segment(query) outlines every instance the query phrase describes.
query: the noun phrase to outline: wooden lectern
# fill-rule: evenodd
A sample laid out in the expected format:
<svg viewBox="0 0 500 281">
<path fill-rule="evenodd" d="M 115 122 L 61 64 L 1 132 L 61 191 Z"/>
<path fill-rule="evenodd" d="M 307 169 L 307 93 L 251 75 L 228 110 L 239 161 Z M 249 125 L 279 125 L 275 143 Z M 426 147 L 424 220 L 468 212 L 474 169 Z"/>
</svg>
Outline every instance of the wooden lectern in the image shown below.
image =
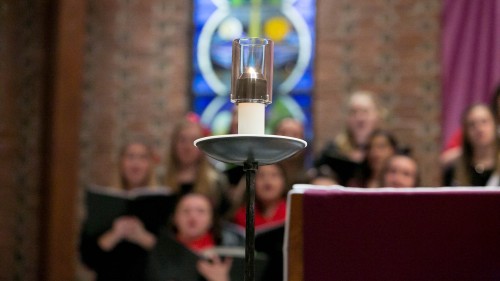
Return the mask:
<svg viewBox="0 0 500 281">
<path fill-rule="evenodd" d="M 315 188 L 297 184 L 289 194 L 288 211 L 284 251 L 286 281 L 382 280 L 500 280 L 500 189 L 468 188 L 367 189 L 345 188 L 341 187 Z"/>
</svg>

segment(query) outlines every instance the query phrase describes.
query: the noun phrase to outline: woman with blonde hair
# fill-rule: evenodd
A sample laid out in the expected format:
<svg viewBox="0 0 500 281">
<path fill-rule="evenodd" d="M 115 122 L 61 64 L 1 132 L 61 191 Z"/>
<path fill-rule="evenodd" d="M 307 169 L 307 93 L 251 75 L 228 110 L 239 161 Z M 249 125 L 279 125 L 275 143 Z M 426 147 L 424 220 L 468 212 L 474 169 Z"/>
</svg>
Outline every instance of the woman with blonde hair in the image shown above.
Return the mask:
<svg viewBox="0 0 500 281">
<path fill-rule="evenodd" d="M 95 215 L 86 218 L 81 234 L 80 249 L 81 258 L 84 263 L 96 272 L 97 280 L 143 280 L 147 258 L 149 252 L 156 243 L 156 227 L 132 214 L 118 214 L 114 217 L 110 217 L 109 228 L 96 231 L 94 224 L 88 221 L 96 221 L 96 216 L 101 217 L 106 215 L 98 213 L 100 208 L 113 208 L 107 204 L 98 206 L 94 205 L 87 205 L 87 212 Z M 112 188 L 104 188 L 96 193 L 101 193 L 111 198 L 118 198 L 134 192 L 140 192 L 160 189 L 156 184 L 154 171 L 156 160 L 152 146 L 145 141 L 136 139 L 125 144 L 120 151 L 116 175 Z M 162 214 L 157 215 L 162 219 Z M 98 208 L 92 211 L 92 207 Z"/>
<path fill-rule="evenodd" d="M 153 145 L 147 140 L 141 137 L 136 137 L 128 141 L 123 145 L 119 151 L 119 160 L 116 164 L 115 176 L 111 187 L 123 190 L 130 190 L 134 188 L 144 187 L 151 188 L 158 188 L 158 181 L 155 172 L 156 165 L 158 161 Z"/>
<path fill-rule="evenodd" d="M 217 212 L 221 215 L 227 211 L 230 207 L 226 196 L 227 181 L 225 177 L 213 167 L 204 154 L 192 143 L 197 139 L 205 136 L 206 132 L 194 115 L 188 115 L 188 117 L 176 124 L 172 133 L 170 147 L 167 158 L 165 178 L 165 184 L 169 187 L 176 193 L 182 195 L 193 192 L 203 194 L 212 200 Z"/>
<path fill-rule="evenodd" d="M 371 135 L 375 130 L 381 127 L 383 111 L 377 102 L 374 93 L 369 91 L 357 91 L 352 94 L 348 101 L 348 110 L 344 132 L 340 133 L 336 138 L 325 147 L 319 157 L 315 164 L 316 168 L 322 165 L 328 165 L 338 177 L 339 184 L 346 185 L 353 176 L 355 171 L 358 169 L 358 165 L 365 159 L 366 146 Z"/>
<path fill-rule="evenodd" d="M 337 136 L 335 140 L 343 154 L 347 156 L 351 160 L 355 162 L 359 162 L 363 160 L 365 154 L 364 149 L 373 131 L 380 127 L 382 116 L 382 111 L 375 98 L 375 94 L 369 91 L 357 91 L 352 94 L 348 103 L 348 111 L 345 132 Z"/>
</svg>

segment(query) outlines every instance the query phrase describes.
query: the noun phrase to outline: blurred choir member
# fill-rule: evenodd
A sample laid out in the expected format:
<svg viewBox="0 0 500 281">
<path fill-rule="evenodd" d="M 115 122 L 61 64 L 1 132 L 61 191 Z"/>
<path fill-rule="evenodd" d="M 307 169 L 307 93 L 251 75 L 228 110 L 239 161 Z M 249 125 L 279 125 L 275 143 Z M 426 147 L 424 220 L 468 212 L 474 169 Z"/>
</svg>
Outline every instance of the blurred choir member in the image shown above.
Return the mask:
<svg viewBox="0 0 500 281">
<path fill-rule="evenodd" d="M 111 229 L 97 237 L 88 236 L 85 229 L 82 230 L 80 248 L 82 262 L 95 271 L 97 276 L 96 280 L 143 280 L 148 253 L 154 246 L 156 242 L 156 236 L 148 231 L 137 217 L 131 216 L 122 216 L 115 219 Z M 120 190 L 128 191 L 139 188 L 157 188 L 154 174 L 155 160 L 152 146 L 143 141 L 132 141 L 125 145 L 120 152 L 116 181 L 113 187 Z"/>
<path fill-rule="evenodd" d="M 444 179 L 444 185 L 451 186 L 482 186 L 491 185 L 490 179 L 496 169 L 498 160 L 498 138 L 496 134 L 496 122 L 495 117 L 490 107 L 484 104 L 476 104 L 467 108 L 462 117 L 462 130 L 463 134 L 462 141 L 462 152 L 460 156 L 446 172 Z"/>
<path fill-rule="evenodd" d="M 298 183 L 304 183 L 307 181 L 306 168 L 306 160 L 307 148 L 300 151 L 296 154 L 289 158 L 280 162 L 282 166 L 287 173 L 288 182 L 289 186 Z M 286 136 L 300 139 L 304 139 L 304 128 L 303 124 L 299 120 L 292 118 L 284 118 L 276 126 L 274 134 L 277 135 Z"/>
<path fill-rule="evenodd" d="M 348 110 L 345 131 L 337 136 L 334 141 L 328 144 L 317 160 L 315 165 L 320 166 L 326 164 L 337 174 L 340 185 L 346 185 L 353 175 L 357 167 L 357 164 L 361 163 L 365 157 L 366 146 L 370 135 L 381 126 L 382 116 L 382 110 L 376 102 L 374 93 L 367 91 L 358 91 L 351 95 L 348 102 Z"/>
<path fill-rule="evenodd" d="M 231 236 L 224 235 L 222 231 L 210 198 L 200 193 L 189 193 L 182 196 L 179 200 L 175 209 L 172 221 L 172 231 L 164 231 L 159 237 L 157 246 L 151 254 L 148 266 L 148 280 L 200 280 L 201 276 L 209 281 L 229 281 L 229 274 L 233 260 L 229 258 L 222 259 L 215 255 L 210 255 L 210 260 L 200 259 L 217 246 L 221 245 L 230 246 L 237 246 L 233 243 L 240 240 L 234 239 L 224 239 Z"/>
<path fill-rule="evenodd" d="M 193 192 L 201 193 L 207 196 L 212 200 L 217 212 L 222 213 L 226 212 L 230 207 L 226 195 L 227 182 L 226 178 L 211 165 L 204 153 L 194 146 L 194 141 L 206 135 L 204 129 L 198 121 L 193 115 L 188 115 L 188 117 L 176 124 L 171 137 L 170 149 L 167 158 L 167 166 L 165 176 L 165 184 L 175 192 L 181 195 Z"/>
<path fill-rule="evenodd" d="M 323 166 L 311 168 L 307 171 L 308 179 L 309 177 L 308 183 L 312 185 L 327 186 L 338 185 L 338 181 L 337 181 L 335 173 L 331 170 L 329 166 L 325 165 L 321 165 Z"/>
<path fill-rule="evenodd" d="M 386 162 L 382 170 L 380 178 L 380 187 L 408 188 L 416 187 L 420 185 L 420 175 L 417 162 L 411 157 L 407 155 L 401 154 L 397 154 L 390 157 Z"/>
<path fill-rule="evenodd" d="M 370 188 L 379 187 L 379 180 L 383 166 L 386 160 L 398 151 L 398 145 L 395 137 L 390 132 L 382 130 L 375 130 L 368 140 L 366 148 L 366 158 L 362 163 L 354 178 L 347 184 L 352 187 L 366 187 Z"/>
<path fill-rule="evenodd" d="M 260 166 L 256 174 L 255 193 L 255 230 L 256 234 L 255 243 L 256 251 L 265 253 L 268 257 L 268 263 L 264 271 L 262 280 L 283 280 L 283 258 L 284 224 L 286 217 L 286 192 L 288 191 L 287 180 L 285 172 L 281 166 L 277 164 Z M 242 227 L 246 227 L 246 206 L 242 206 L 235 214 L 234 222 Z"/>
<path fill-rule="evenodd" d="M 285 196 L 288 189 L 286 177 L 284 169 L 278 164 L 260 166 L 256 174 L 255 193 L 255 226 L 256 230 L 265 225 L 271 223 L 280 223 L 285 221 L 286 215 L 286 203 Z M 246 225 L 246 207 L 243 206 L 237 210 L 234 220 L 236 224 L 245 227 Z"/>
<path fill-rule="evenodd" d="M 440 162 L 443 169 L 447 169 L 459 158 L 462 153 L 462 146 L 463 132 L 461 128 L 454 132 L 450 139 L 446 144 L 444 150 L 440 156 Z M 496 88 L 493 94 L 490 106 L 492 110 L 497 126 L 496 135 L 500 138 L 500 83 Z"/>
</svg>

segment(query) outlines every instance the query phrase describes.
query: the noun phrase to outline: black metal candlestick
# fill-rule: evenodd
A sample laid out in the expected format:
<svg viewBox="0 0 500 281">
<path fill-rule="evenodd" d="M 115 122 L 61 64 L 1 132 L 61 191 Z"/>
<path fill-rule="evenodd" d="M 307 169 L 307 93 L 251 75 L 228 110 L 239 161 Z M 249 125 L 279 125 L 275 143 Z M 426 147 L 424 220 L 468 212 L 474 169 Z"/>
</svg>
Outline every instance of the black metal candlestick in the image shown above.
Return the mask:
<svg viewBox="0 0 500 281">
<path fill-rule="evenodd" d="M 258 167 L 258 163 L 250 160 L 247 160 L 244 164 L 243 168 L 245 172 L 246 176 L 246 227 L 245 250 L 245 280 L 251 281 L 255 280 L 255 266 L 254 262 L 255 248 L 255 196 L 256 174 Z"/>
<path fill-rule="evenodd" d="M 217 160 L 227 163 L 243 166 L 246 177 L 246 230 L 245 253 L 245 281 L 255 281 L 255 265 L 254 261 L 255 255 L 255 188 L 256 174 L 259 165 L 266 165 L 276 163 L 290 157 L 307 146 L 306 142 L 300 139 L 289 137 L 270 135 L 249 135 L 241 134 L 239 135 L 226 135 L 207 137 L 196 140 L 193 144 L 198 147 L 209 156 Z"/>
</svg>

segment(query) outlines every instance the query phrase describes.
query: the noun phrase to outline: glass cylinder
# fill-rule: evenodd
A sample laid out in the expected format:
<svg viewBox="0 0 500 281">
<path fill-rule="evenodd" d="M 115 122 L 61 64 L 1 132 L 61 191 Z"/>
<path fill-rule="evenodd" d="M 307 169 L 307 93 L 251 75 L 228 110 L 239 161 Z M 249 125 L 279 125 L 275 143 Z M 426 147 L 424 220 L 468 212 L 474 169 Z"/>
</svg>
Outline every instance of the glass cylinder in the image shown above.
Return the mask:
<svg viewBox="0 0 500 281">
<path fill-rule="evenodd" d="M 232 69 L 231 92 L 230 97 L 232 103 L 253 103 L 270 104 L 272 100 L 273 61 L 273 55 L 274 45 L 272 41 L 264 38 L 242 38 L 233 40 L 232 51 Z"/>
</svg>

